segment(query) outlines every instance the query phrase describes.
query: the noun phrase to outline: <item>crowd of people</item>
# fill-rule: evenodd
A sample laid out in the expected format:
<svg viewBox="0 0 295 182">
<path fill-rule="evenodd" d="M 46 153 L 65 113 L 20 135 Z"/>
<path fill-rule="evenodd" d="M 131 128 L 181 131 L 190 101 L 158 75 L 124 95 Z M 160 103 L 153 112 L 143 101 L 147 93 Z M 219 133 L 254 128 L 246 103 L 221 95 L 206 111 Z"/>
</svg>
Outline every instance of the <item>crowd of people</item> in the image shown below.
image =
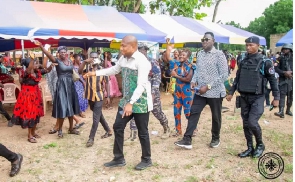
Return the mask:
<svg viewBox="0 0 295 182">
<path fill-rule="evenodd" d="M 257 158 L 263 154 L 265 147 L 262 138 L 262 133 L 258 121 L 264 111 L 264 104 L 265 100 L 268 107 L 279 107 L 279 112 L 274 115 L 284 118 L 285 95 L 288 97 L 286 114 L 291 115 L 293 78 L 293 46 L 287 44 L 283 46 L 281 55 L 274 60 L 268 58 L 259 52 L 259 38 L 254 36 L 245 39 L 247 53 L 243 61 L 239 53 L 236 59 L 238 68 L 234 82 L 230 90 L 226 91 L 224 83 L 228 78 L 230 70 L 235 68 L 228 62 L 232 58 L 228 58 L 224 52 L 217 50 L 214 46 L 215 41 L 213 32 L 206 32 L 201 40 L 203 49 L 197 53 L 196 64 L 190 61 L 191 53 L 190 49 L 175 50 L 171 58 L 173 46 L 167 38 L 167 48 L 160 61 L 152 59 L 147 56 L 148 47 L 144 43 L 139 43 L 135 37 L 130 35 L 123 38 L 120 48 L 121 57 L 115 65 L 111 63 L 111 53 L 105 52 L 102 57 L 100 52 L 91 52 L 88 58 L 86 54 L 81 55 L 73 54 L 71 59 L 67 57 L 67 48 L 63 46 L 58 47 L 56 57 L 39 42 L 35 42 L 46 56 L 41 67 L 32 54 L 21 62 L 24 68 L 19 74 L 19 79 L 22 87 L 15 105 L 12 117 L 6 116 L 10 127 L 17 124 L 24 128 L 28 129 L 28 142 L 35 144 L 40 137 L 36 132 L 36 126 L 44 115 L 41 94 L 38 84 L 41 79 L 41 75 L 45 74 L 53 99 L 52 117 L 56 119 L 56 125 L 50 130 L 49 134 L 57 133 L 58 138 L 63 138 L 63 124 L 65 117 L 69 119 L 69 134 L 80 135 L 79 129 L 83 124 L 78 117 L 85 117 L 84 113 L 89 105 L 93 115 L 93 121 L 86 147 L 94 146 L 95 136 L 100 121 L 106 133 L 100 137 L 105 138 L 114 135 L 113 160 L 103 165 L 107 167 L 118 167 L 126 165 L 123 149 L 124 144 L 136 141 L 138 135 L 142 150 L 141 161 L 134 169 L 142 170 L 152 166 L 151 150 L 148 126 L 150 111 L 158 119 L 163 128 L 163 134 L 161 138 L 184 136 L 181 140 L 174 142 L 176 146 L 192 150 L 192 138 L 196 136 L 197 128 L 201 113 L 206 105 L 210 105 L 212 120 L 211 141 L 208 146 L 215 148 L 220 145 L 220 132 L 222 125 L 222 119 L 221 115 L 223 99 L 230 101 L 237 90 L 241 95 L 235 99 L 239 104 L 246 141 L 247 149 L 238 154 L 240 158 L 250 156 Z M 160 88 L 161 84 L 173 95 L 174 123 L 174 130 L 170 129 L 167 117 L 162 110 L 160 95 Z M 21 168 L 22 156 L 9 151 L 5 146 L 0 145 L 0 154 L 12 163 L 11 176 L 16 175 Z M 112 98 L 122 96 L 118 108 L 114 125 L 110 127 L 103 114 L 103 106 L 112 110 Z M 124 131 L 128 122 L 130 122 L 131 136 L 124 142 Z M 181 118 L 182 108 L 188 124 L 183 135 Z M 120 92 L 115 75 L 121 73 L 122 77 L 122 93 Z M 266 96 L 271 90 L 275 99 L 270 103 Z M 1 114 L 7 115 L 1 106 Z M 256 145 L 254 148 L 253 135 L 256 141 Z"/>
</svg>

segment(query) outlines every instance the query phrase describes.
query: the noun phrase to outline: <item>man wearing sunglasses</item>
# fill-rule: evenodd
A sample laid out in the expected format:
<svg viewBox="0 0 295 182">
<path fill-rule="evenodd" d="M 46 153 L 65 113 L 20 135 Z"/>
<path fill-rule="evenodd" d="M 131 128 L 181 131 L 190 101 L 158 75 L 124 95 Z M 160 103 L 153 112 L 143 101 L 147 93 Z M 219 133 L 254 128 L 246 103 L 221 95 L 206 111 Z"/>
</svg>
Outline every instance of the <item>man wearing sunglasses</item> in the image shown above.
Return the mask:
<svg viewBox="0 0 295 182">
<path fill-rule="evenodd" d="M 194 97 L 190 112 L 190 116 L 188 120 L 188 125 L 185 133 L 183 139 L 175 143 L 175 145 L 188 149 L 192 149 L 192 144 L 191 146 L 193 132 L 197 127 L 198 122 L 202 111 L 204 107 L 208 104 L 210 107 L 212 115 L 212 138 L 210 146 L 214 148 L 219 146 L 220 142 L 221 115 L 222 101 L 226 94 L 224 83 L 228 77 L 228 67 L 227 62 L 224 53 L 214 48 L 214 34 L 211 32 L 206 32 L 201 40 L 203 49 L 198 53 L 197 58 L 196 69 L 194 73 L 193 77 L 191 81 L 191 89 L 195 89 L 195 87 L 199 88 Z"/>
</svg>

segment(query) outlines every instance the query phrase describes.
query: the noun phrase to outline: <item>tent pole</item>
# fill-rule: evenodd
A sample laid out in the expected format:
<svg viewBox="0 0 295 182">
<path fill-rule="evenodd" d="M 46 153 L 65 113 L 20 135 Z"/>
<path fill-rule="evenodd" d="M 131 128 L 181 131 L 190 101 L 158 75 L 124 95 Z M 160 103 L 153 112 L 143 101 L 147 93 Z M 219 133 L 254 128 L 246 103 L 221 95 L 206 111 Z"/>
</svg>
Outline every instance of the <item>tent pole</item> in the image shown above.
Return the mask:
<svg viewBox="0 0 295 182">
<path fill-rule="evenodd" d="M 219 51 L 219 42 L 217 42 L 217 48 Z"/>
<path fill-rule="evenodd" d="M 24 59 L 25 58 L 24 51 L 24 40 L 22 38 L 21 42 L 22 52 L 22 58 Z"/>
</svg>

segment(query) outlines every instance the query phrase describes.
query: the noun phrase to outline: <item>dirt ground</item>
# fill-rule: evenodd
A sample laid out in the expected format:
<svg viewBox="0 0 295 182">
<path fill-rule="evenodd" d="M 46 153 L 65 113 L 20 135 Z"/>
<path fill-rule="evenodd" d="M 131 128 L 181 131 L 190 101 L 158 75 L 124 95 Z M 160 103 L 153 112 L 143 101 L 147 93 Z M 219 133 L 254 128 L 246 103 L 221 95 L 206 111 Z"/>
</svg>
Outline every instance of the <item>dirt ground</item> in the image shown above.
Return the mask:
<svg viewBox="0 0 295 182">
<path fill-rule="evenodd" d="M 222 113 L 221 145 L 214 149 L 208 147 L 211 140 L 211 116 L 210 109 L 207 105 L 202 113 L 198 127 L 198 134 L 193 140 L 193 150 L 185 150 L 173 145 L 179 139 L 171 137 L 165 140 L 159 138 L 163 131 L 162 127 L 151 113 L 149 127 L 153 166 L 143 171 L 134 171 L 134 166 L 140 161 L 141 151 L 138 139 L 133 145 L 123 147 L 127 165 L 123 167 L 110 169 L 103 167 L 103 163 L 110 161 L 113 157 L 112 150 L 114 137 L 103 139 L 99 137 L 104 134 L 103 128 L 99 124 L 94 146 L 90 148 L 85 147 L 92 123 L 92 112 L 88 109 L 86 113 L 87 117 L 81 120 L 87 123 L 80 130 L 81 136 L 65 134 L 63 139 L 58 139 L 57 134 L 50 135 L 48 132 L 56 122 L 51 116 L 51 107 L 47 112 L 38 126 L 37 133 L 43 137 L 36 144 L 32 144 L 27 141 L 27 131 L 18 126 L 9 128 L 4 117 L 0 120 L 0 142 L 13 151 L 21 153 L 24 157 L 22 168 L 19 174 L 13 178 L 9 178 L 10 164 L 4 158 L 0 158 L 0 182 L 11 181 L 26 181 L 30 182 L 49 181 L 71 181 L 76 182 L 88 181 L 95 182 L 116 181 L 120 182 L 155 181 L 174 182 L 219 181 L 267 181 L 258 171 L 258 160 L 247 158 L 241 159 L 237 157 L 238 153 L 247 148 L 243 132 L 242 121 L 239 113 L 234 113 L 235 98 L 231 102 L 223 101 L 224 106 L 230 108 L 229 112 Z M 278 109 L 271 111 L 266 110 L 261 118 L 260 123 L 266 148 L 265 152 L 275 152 L 283 158 L 285 166 L 284 173 L 274 181 L 293 181 L 293 117 L 287 116 L 282 120 L 273 115 Z M 163 111 L 168 117 L 170 128 L 174 129 L 174 122 L 172 100 L 172 96 L 162 93 L 162 99 Z M 102 111 L 111 127 L 113 125 L 117 109 Z M 5 105 L 5 109 L 11 114 L 13 109 L 13 105 Z M 183 133 L 188 122 L 183 115 Z M 125 137 L 129 137 L 130 131 L 128 124 L 125 131 Z M 64 133 L 68 128 L 67 120 L 64 125 Z M 159 135 L 152 135 L 150 131 L 158 131 Z M 118 99 L 114 100 L 117 106 Z"/>
</svg>

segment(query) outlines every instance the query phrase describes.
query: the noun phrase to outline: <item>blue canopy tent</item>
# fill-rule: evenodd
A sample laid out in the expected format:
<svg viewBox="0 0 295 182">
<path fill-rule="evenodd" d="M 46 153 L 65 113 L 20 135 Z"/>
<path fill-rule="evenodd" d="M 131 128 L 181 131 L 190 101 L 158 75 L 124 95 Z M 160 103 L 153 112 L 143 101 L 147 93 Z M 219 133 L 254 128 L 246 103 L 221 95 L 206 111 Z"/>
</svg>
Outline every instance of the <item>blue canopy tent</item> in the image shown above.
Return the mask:
<svg viewBox="0 0 295 182">
<path fill-rule="evenodd" d="M 282 37 L 276 44 L 277 48 L 279 46 L 281 46 L 286 43 L 290 43 L 293 44 L 293 29 L 292 29 L 288 32 L 287 33 L 287 34 Z"/>
</svg>

